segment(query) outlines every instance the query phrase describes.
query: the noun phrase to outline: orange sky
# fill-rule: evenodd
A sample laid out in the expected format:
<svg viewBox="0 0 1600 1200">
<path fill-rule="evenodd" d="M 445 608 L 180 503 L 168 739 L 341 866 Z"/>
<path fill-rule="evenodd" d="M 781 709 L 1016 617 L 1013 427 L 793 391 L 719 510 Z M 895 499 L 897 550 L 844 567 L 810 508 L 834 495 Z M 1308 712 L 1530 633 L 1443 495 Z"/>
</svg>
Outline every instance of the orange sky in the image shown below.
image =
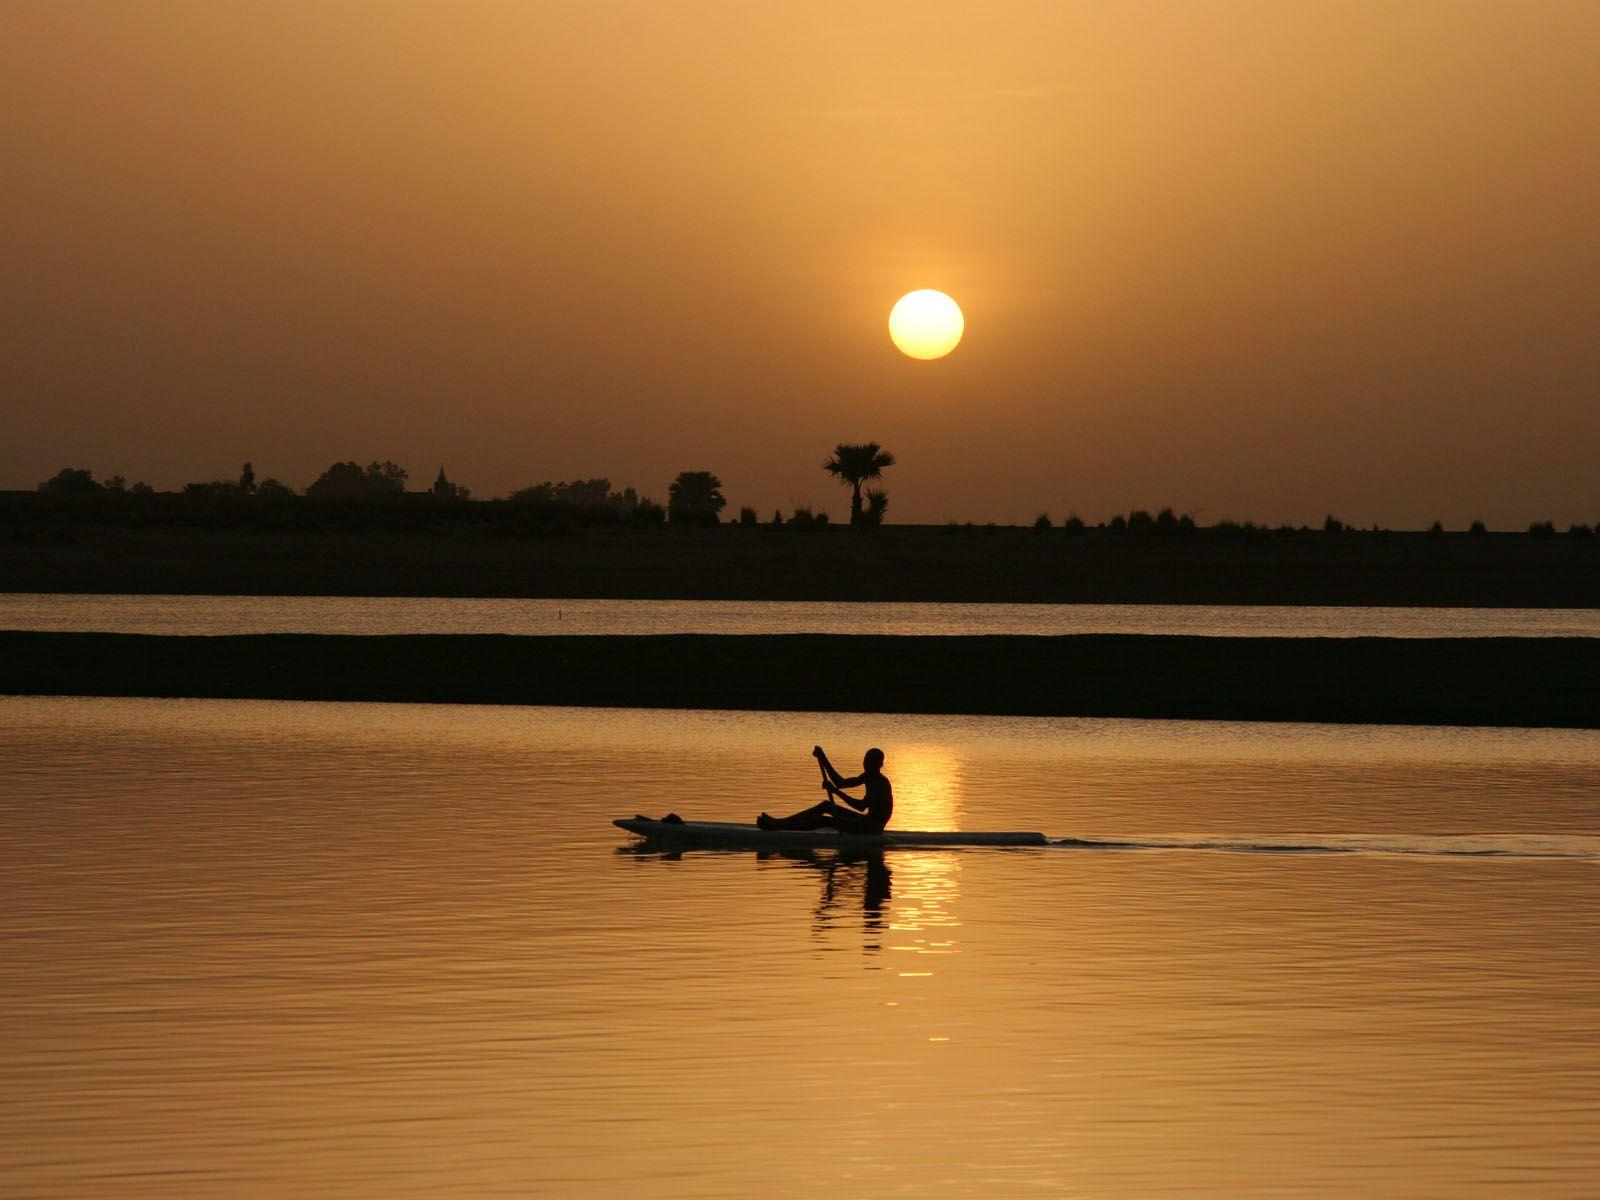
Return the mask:
<svg viewBox="0 0 1600 1200">
<path fill-rule="evenodd" d="M 716 470 L 733 505 L 819 503 L 842 515 L 847 497 L 817 469 L 835 440 L 876 438 L 894 451 L 891 520 L 1012 519 L 1171 505 L 1199 516 L 1417 524 L 1600 520 L 1600 6 L 1585 0 L 1405 0 L 806 4 L 570 2 L 334 3 L 5 0 L 0 28 L 0 487 L 29 487 L 69 463 L 166 486 L 235 472 L 241 460 L 302 487 L 333 458 L 394 458 L 429 478 L 440 463 L 482 495 L 542 480 L 602 474 L 658 497 L 679 468 Z M 883 323 L 895 298 L 919 286 L 948 290 L 967 311 L 967 338 L 949 360 L 918 364 L 893 351 Z"/>
</svg>

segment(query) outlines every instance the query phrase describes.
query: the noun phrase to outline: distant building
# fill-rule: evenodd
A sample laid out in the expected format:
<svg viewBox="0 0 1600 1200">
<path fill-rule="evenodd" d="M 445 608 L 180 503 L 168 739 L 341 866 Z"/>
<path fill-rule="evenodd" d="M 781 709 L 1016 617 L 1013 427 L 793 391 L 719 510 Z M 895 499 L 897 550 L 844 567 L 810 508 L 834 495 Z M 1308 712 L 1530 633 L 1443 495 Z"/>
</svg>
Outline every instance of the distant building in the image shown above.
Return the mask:
<svg viewBox="0 0 1600 1200">
<path fill-rule="evenodd" d="M 461 499 L 466 497 L 466 489 L 448 480 L 442 464 L 429 494 L 438 499 Z"/>
</svg>

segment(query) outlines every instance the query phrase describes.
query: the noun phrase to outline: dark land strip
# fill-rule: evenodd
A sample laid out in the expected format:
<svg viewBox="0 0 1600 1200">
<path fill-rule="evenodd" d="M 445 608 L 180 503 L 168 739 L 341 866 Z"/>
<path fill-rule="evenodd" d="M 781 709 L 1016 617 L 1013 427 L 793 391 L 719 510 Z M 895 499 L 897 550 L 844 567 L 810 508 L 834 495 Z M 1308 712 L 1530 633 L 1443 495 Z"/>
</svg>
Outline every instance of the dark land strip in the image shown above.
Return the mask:
<svg viewBox="0 0 1600 1200">
<path fill-rule="evenodd" d="M 1171 537 L 1086 531 L 889 526 L 870 532 L 840 528 L 811 531 L 748 527 L 581 530 L 561 536 L 464 525 L 399 529 L 331 526 L 316 529 L 127 527 L 61 520 L 0 527 L 0 591 L 21 592 L 751 600 L 812 600 L 1521 607 L 1600 607 L 1600 537 L 1344 532 Z"/>
<path fill-rule="evenodd" d="M 215 637 L 0 632 L 0 693 L 819 711 L 850 711 L 1600 728 L 1600 639 L 1293 639 L 1090 635 L 1051 637 L 914 637 L 806 635 L 593 637 L 260 635 Z"/>
</svg>

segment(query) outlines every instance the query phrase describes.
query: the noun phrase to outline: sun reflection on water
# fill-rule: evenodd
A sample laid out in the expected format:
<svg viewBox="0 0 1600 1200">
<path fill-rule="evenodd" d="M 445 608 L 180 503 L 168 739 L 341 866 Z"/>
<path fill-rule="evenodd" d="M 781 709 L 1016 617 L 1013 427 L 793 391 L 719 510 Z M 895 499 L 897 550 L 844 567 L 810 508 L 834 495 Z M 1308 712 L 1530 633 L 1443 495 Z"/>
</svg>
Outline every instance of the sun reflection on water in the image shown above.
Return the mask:
<svg viewBox="0 0 1600 1200">
<path fill-rule="evenodd" d="M 890 926 L 894 932 L 921 935 L 896 942 L 890 949 L 927 954 L 951 953 L 956 944 L 949 932 L 961 924 L 953 909 L 960 896 L 959 881 L 961 866 L 959 854 L 944 850 L 896 852 L 892 858 L 894 873 L 894 896 Z"/>
<path fill-rule="evenodd" d="M 949 934 L 960 923 L 954 910 L 959 897 L 960 856 L 946 851 L 897 851 L 891 856 L 894 870 L 894 899 L 890 910 L 891 950 L 926 956 L 953 953 L 958 942 Z M 954 750 L 937 743 L 902 743 L 886 745 L 886 770 L 895 786 L 895 828 L 922 830 L 958 830 L 962 824 L 963 763 Z M 929 970 L 901 971 L 907 977 L 929 975 Z"/>
<path fill-rule="evenodd" d="M 893 784 L 895 800 L 893 827 L 908 830 L 939 831 L 959 829 L 962 815 L 963 766 L 955 751 L 940 744 L 892 743 L 884 747 L 886 756 L 885 771 Z"/>
</svg>

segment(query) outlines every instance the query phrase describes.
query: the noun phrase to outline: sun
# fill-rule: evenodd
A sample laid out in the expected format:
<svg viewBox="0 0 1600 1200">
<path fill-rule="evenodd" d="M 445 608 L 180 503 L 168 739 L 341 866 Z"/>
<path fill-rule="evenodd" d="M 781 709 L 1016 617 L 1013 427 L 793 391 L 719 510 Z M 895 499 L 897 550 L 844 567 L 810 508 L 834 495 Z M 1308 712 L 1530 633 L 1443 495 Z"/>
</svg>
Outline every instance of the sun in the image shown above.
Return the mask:
<svg viewBox="0 0 1600 1200">
<path fill-rule="evenodd" d="M 940 358 L 950 353 L 961 340 L 964 330 L 964 319 L 960 308 L 951 297 L 937 290 L 923 289 L 905 294 L 893 307 L 889 316 L 889 331 L 895 346 L 905 354 L 915 359 L 930 360 Z"/>
</svg>

